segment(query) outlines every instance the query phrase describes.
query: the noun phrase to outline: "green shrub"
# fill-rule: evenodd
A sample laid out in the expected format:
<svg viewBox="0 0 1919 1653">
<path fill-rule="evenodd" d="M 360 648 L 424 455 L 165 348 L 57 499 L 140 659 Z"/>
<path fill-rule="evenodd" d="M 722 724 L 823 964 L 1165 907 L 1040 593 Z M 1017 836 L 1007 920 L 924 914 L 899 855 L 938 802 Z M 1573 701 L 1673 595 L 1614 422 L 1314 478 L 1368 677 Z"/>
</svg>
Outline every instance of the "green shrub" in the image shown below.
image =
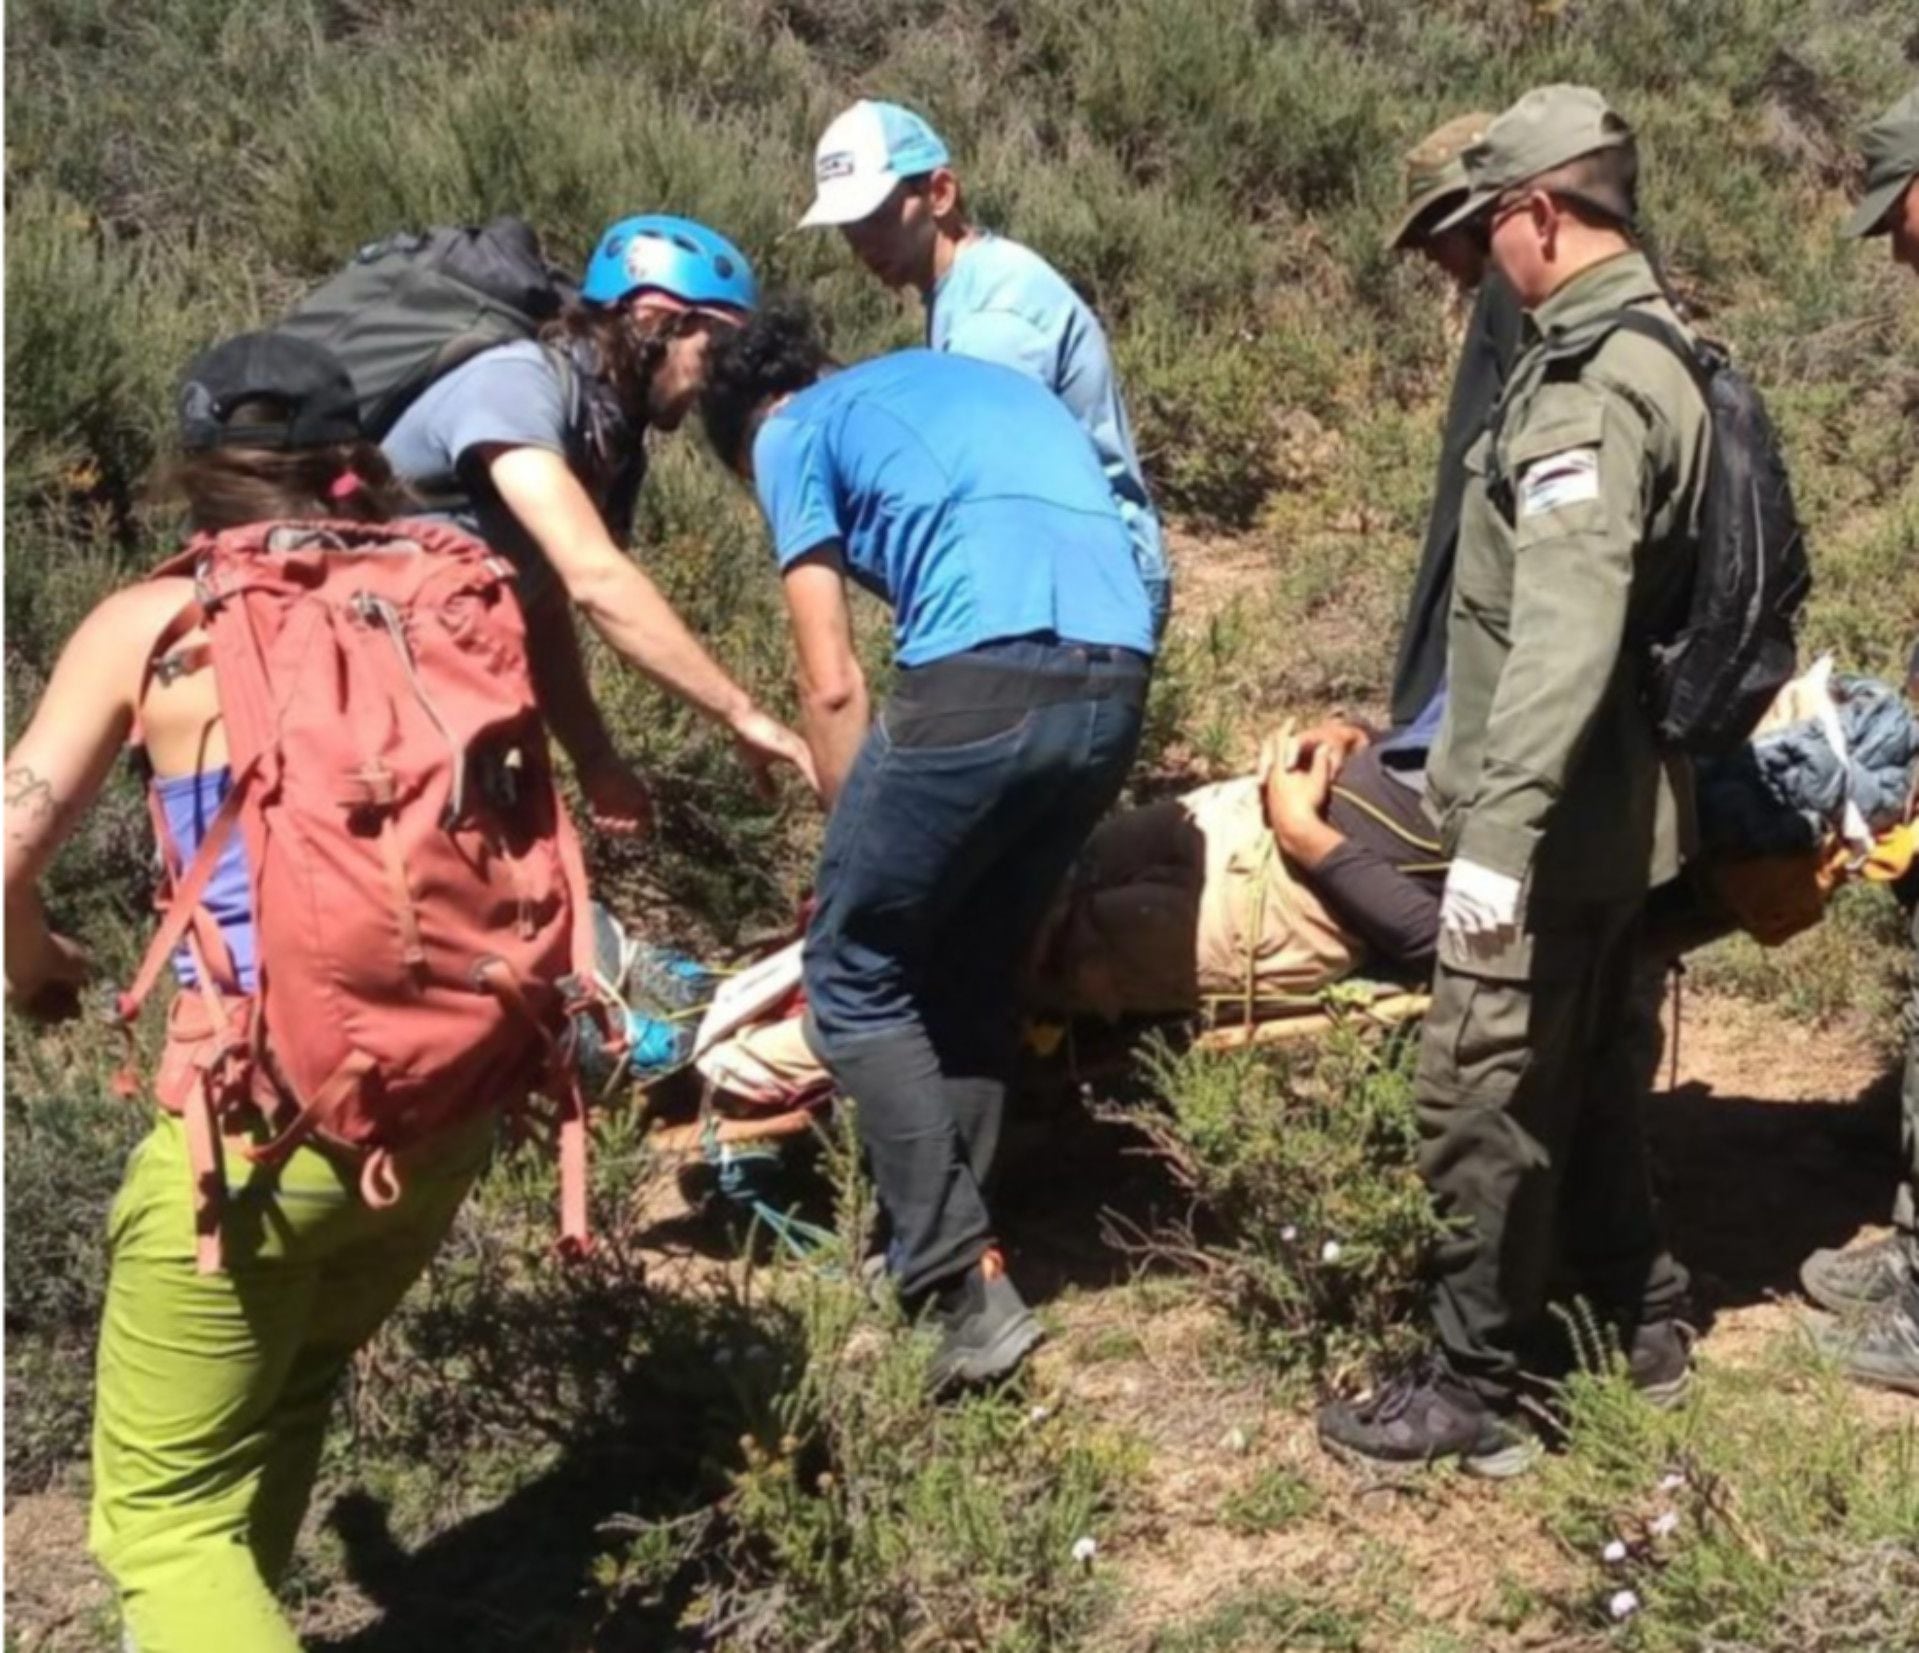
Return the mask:
<svg viewBox="0 0 1919 1653">
<path fill-rule="evenodd" d="M 1195 1263 L 1208 1285 L 1244 1324 L 1256 1347 L 1277 1370 L 1333 1381 L 1406 1350 L 1417 1336 L 1416 1291 L 1420 1268 L 1440 1228 L 1412 1163 L 1416 1131 L 1410 1088 L 1412 1040 L 1397 1034 L 1377 1043 L 1352 1026 L 1341 1026 L 1312 1054 L 1174 1052 L 1163 1043 L 1149 1048 L 1144 1071 L 1165 1108 L 1129 1115 L 1201 1204 L 1202 1228 L 1175 1238 L 1171 1250 Z"/>
<path fill-rule="evenodd" d="M 1294 1591 L 1273 1588 L 1254 1590 L 1215 1606 L 1196 1622 L 1162 1632 L 1151 1640 L 1148 1653 L 1263 1653 L 1282 1648 L 1291 1653 L 1358 1653 L 1369 1645 L 1364 1624 L 1350 1613 L 1309 1600 Z"/>
<path fill-rule="evenodd" d="M 926 1394 L 926 1364 L 933 1339 L 875 1304 L 835 1260 L 855 1256 L 872 1215 L 850 1133 L 827 1156 L 838 1195 L 839 1252 L 759 1280 L 755 1315 L 707 1342 L 702 1357 L 704 1385 L 732 1398 L 735 1441 L 709 1457 L 724 1493 L 700 1511 L 621 1523 L 632 1536 L 604 1556 L 597 1571 L 608 1625 L 654 1622 L 663 1603 L 683 1601 L 682 1622 L 708 1645 L 771 1653 L 829 1646 L 859 1653 L 912 1645 L 1009 1653 L 1078 1646 L 1109 1600 L 1101 1571 L 1074 1553 L 1081 1540 L 1097 1540 L 1132 1462 L 1128 1448 L 1050 1393 L 1038 1405 L 1027 1385 L 936 1405 Z"/>
<path fill-rule="evenodd" d="M 8 1487 L 15 1494 L 45 1487 L 85 1454 L 91 1415 L 92 1349 L 104 1293 L 107 1219 L 128 1152 L 147 1127 L 145 1111 L 112 1095 L 110 1079 L 120 1055 L 102 1037 L 97 1024 L 48 1033 L 31 1032 L 10 1013 L 7 1018 L 5 1132 L 10 1181 L 5 1210 L 6 1250 L 7 1399 L 6 1466 Z M 139 1055 L 150 1065 L 154 1042 L 148 1028 Z"/>
<path fill-rule="evenodd" d="M 1799 1339 L 1786 1339 L 1757 1367 L 1703 1367 L 1694 1400 L 1677 1412 L 1658 1412 L 1638 1396 L 1618 1364 L 1577 1374 L 1567 1386 L 1568 1450 L 1545 1459 L 1532 1494 L 1553 1533 L 1584 1563 L 1590 1594 L 1565 1603 L 1569 1618 L 1596 1626 L 1615 1620 L 1614 1598 L 1625 1589 L 1638 1598 L 1624 1645 L 1650 1653 L 1720 1647 L 1763 1653 L 1871 1653 L 1912 1645 L 1912 1604 L 1919 1587 L 1919 1433 L 1908 1419 L 1874 1423 L 1842 1380 Z"/>
</svg>

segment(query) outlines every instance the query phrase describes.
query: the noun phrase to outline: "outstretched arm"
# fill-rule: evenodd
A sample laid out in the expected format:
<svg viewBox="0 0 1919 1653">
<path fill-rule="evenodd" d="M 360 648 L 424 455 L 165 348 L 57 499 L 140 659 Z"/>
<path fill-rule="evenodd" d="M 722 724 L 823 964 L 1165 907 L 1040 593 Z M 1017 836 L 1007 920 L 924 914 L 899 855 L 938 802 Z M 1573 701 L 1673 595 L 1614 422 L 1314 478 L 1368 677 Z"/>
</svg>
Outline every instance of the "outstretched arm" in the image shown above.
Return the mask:
<svg viewBox="0 0 1919 1653">
<path fill-rule="evenodd" d="M 63 652 L 27 730 L 6 758 L 4 852 L 6 989 L 9 1001 L 36 1018 L 56 1019 L 76 1012 L 76 988 L 86 979 L 88 964 L 82 947 L 50 929 L 37 882 L 83 814 L 95 800 L 132 726 L 135 685 L 127 665 L 140 651 L 129 639 L 132 606 L 125 595 L 107 599 L 84 621 Z"/>
<path fill-rule="evenodd" d="M 559 455 L 535 447 L 510 447 L 484 455 L 488 476 L 503 502 L 541 548 L 577 608 L 620 655 L 669 690 L 730 729 L 744 759 L 763 780 L 770 762 L 790 762 L 814 784 L 810 755 L 802 739 L 759 709 L 746 691 L 710 655 L 644 571 L 614 544 L 589 496 Z"/>
<path fill-rule="evenodd" d="M 643 780 L 621 759 L 593 696 L 578 638 L 564 595 L 550 582 L 542 582 L 525 605 L 530 670 L 537 699 L 549 727 L 571 761 L 596 828 L 621 835 L 648 833 L 652 823 L 651 797 Z"/>
</svg>

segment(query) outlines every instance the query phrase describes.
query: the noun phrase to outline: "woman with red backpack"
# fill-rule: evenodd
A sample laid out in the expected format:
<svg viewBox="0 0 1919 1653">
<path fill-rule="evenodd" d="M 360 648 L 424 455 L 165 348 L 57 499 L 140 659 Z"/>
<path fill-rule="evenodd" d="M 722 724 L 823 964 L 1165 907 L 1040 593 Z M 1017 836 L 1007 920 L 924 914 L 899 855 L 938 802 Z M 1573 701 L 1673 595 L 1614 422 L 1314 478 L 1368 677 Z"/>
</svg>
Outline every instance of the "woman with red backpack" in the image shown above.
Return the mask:
<svg viewBox="0 0 1919 1653">
<path fill-rule="evenodd" d="M 71 638 L 6 769 L 6 982 L 10 1001 L 37 1020 L 72 1016 L 90 964 L 82 947 L 52 929 L 36 885 L 128 745 L 144 763 L 167 874 L 163 922 L 147 965 L 119 1008 L 127 1018 L 168 963 L 180 982 L 152 1089 L 161 1108 L 130 1159 L 110 1219 L 93 1431 L 91 1547 L 118 1587 L 130 1643 L 145 1653 L 262 1653 L 299 1647 L 274 1598 L 314 1485 L 328 1413 L 350 1359 L 386 1319 L 436 1251 L 490 1149 L 499 1113 L 543 1081 L 562 1025 L 559 983 L 575 957 L 583 903 L 577 856 L 552 779 L 509 576 L 478 542 L 438 525 L 387 521 L 409 504 L 378 447 L 363 439 L 351 382 L 326 351 L 263 333 L 220 344 L 190 367 L 180 400 L 184 456 L 176 475 L 196 537 L 180 560 L 101 601 Z"/>
</svg>

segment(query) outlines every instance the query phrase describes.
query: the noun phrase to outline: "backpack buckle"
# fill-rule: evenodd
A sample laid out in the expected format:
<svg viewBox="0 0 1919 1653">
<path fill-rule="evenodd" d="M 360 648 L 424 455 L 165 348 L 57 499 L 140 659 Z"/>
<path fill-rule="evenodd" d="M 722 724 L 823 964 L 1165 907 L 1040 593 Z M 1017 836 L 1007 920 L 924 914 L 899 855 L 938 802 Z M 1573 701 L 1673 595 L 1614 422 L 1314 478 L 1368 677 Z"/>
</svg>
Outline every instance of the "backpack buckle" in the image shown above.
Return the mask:
<svg viewBox="0 0 1919 1653">
<path fill-rule="evenodd" d="M 397 782 L 392 772 L 376 760 L 348 773 L 345 778 L 358 792 L 344 801 L 347 809 L 380 812 L 391 811 L 397 800 Z"/>
</svg>

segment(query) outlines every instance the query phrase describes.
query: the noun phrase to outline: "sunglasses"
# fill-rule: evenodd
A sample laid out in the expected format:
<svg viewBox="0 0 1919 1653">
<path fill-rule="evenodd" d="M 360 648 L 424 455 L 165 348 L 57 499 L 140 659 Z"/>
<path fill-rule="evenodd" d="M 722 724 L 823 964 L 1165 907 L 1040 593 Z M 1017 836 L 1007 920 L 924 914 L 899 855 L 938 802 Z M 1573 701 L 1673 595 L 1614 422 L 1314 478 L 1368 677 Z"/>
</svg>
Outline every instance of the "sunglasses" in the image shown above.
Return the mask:
<svg viewBox="0 0 1919 1653">
<path fill-rule="evenodd" d="M 1488 210 L 1482 213 L 1467 226 L 1481 252 L 1490 251 L 1493 233 L 1500 224 L 1520 211 L 1525 210 L 1537 191 L 1524 190 L 1518 193 L 1497 197 Z"/>
</svg>

